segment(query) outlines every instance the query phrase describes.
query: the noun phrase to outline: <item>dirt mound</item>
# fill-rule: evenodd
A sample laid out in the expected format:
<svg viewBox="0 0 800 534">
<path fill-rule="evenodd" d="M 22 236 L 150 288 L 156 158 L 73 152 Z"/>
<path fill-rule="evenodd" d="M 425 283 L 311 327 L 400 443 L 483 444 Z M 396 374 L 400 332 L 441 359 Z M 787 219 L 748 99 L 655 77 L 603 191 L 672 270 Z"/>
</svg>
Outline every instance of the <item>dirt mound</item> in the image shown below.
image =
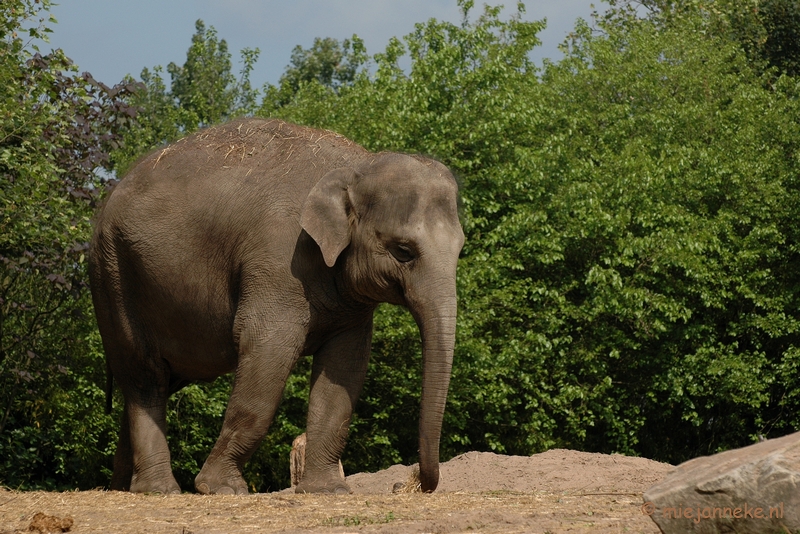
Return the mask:
<svg viewBox="0 0 800 534">
<path fill-rule="evenodd" d="M 662 479 L 673 470 L 674 466 L 642 458 L 581 452 L 562 449 L 556 449 L 530 456 L 507 456 L 486 452 L 471 452 L 460 455 L 440 465 L 440 482 L 436 492 L 467 492 L 474 493 L 496 491 L 561 493 L 565 492 L 576 493 L 640 493 Z M 372 494 L 391 493 L 394 484 L 407 481 L 414 466 L 397 465 L 375 473 L 359 473 L 347 477 L 347 482 L 356 494 Z"/>
</svg>

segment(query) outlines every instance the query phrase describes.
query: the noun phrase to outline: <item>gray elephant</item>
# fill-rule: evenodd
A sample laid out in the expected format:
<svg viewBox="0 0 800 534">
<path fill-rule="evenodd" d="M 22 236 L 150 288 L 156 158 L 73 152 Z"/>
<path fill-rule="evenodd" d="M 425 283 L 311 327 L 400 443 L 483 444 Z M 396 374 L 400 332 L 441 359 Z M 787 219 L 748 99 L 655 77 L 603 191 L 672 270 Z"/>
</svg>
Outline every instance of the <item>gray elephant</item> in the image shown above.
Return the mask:
<svg viewBox="0 0 800 534">
<path fill-rule="evenodd" d="M 444 165 L 423 157 L 386 152 L 374 154 L 339 135 L 274 120 L 245 119 L 203 130 L 153 153 L 138 162 L 110 194 L 96 220 L 89 260 L 91 290 L 109 371 L 126 400 L 111 486 L 119 491 L 170 493 L 181 491 L 171 471 L 166 435 L 166 407 L 168 396 L 192 381 L 207 381 L 231 371 L 236 373 L 220 436 L 194 483 L 200 493 L 247 494 L 242 469 L 265 435 L 277 409 L 288 377 L 300 355 L 313 355 L 307 430 L 306 470 L 297 492 L 350 492 L 337 467 L 344 448 L 353 410 L 365 380 L 376 305 L 384 301 L 408 307 L 418 325 L 423 343 L 423 373 L 419 431 L 420 473 L 422 491 L 434 491 L 439 481 L 439 442 L 452 362 L 456 320 L 456 264 L 464 239 L 458 216 L 456 181 Z"/>
</svg>

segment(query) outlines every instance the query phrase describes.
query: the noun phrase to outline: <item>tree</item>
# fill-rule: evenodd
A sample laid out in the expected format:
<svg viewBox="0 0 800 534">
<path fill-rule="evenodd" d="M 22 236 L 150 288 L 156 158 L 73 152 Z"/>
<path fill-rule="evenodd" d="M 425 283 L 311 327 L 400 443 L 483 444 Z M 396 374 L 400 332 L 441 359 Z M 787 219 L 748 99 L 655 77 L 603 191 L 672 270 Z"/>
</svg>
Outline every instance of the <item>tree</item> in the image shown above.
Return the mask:
<svg viewBox="0 0 800 534">
<path fill-rule="evenodd" d="M 276 108 L 287 105 L 303 85 L 315 83 L 336 92 L 342 87 L 350 85 L 354 82 L 357 72 L 367 62 L 367 55 L 363 42 L 357 35 L 353 35 L 352 40 L 346 39 L 340 42 L 332 38 L 315 38 L 311 48 L 305 50 L 298 44 L 292 51 L 290 63 L 281 77 L 277 87 L 269 85 L 266 90 L 264 104 Z"/>
<path fill-rule="evenodd" d="M 124 101 L 136 88 L 133 83 L 109 87 L 96 81 L 87 73 L 80 75 L 60 50 L 44 56 L 22 38 L 45 38 L 49 30 L 42 14 L 52 5 L 46 0 L 11 0 L 0 7 L 0 245 L 0 453 L 0 482 L 11 485 L 58 487 L 64 484 L 98 484 L 111 431 L 110 420 L 102 415 L 102 363 L 86 286 L 85 253 L 91 231 L 89 220 L 105 181 L 96 171 L 111 169 L 108 153 L 120 142 L 119 130 L 136 114 Z"/>
<path fill-rule="evenodd" d="M 800 75 L 800 3 L 796 0 L 767 0 L 760 5 L 758 11 L 758 18 L 763 26 L 766 37 L 761 47 L 760 52 L 763 58 L 771 65 L 792 76 Z"/>
<path fill-rule="evenodd" d="M 232 73 L 231 57 L 225 40 L 218 39 L 216 30 L 211 26 L 207 31 L 202 20 L 198 20 L 184 66 L 171 63 L 166 67 L 172 78 L 172 96 L 180 107 L 192 116 L 184 127 L 188 131 L 220 122 L 237 113 L 247 113 L 254 104 L 258 94 L 250 88 L 249 75 L 259 55 L 259 49 L 244 49 L 242 53 L 243 67 L 239 83 Z"/>
<path fill-rule="evenodd" d="M 475 319 L 469 336 L 490 345 L 481 369 L 500 359 L 499 379 L 514 396 L 502 394 L 479 419 L 497 421 L 491 431 L 502 431 L 500 444 L 528 447 L 555 446 L 636 454 L 673 462 L 750 443 L 757 434 L 783 433 L 797 424 L 783 414 L 786 393 L 794 388 L 778 370 L 794 363 L 797 343 L 795 252 L 794 216 L 798 111 L 792 81 L 782 77 L 777 89 L 770 86 L 735 41 L 703 31 L 705 18 L 686 15 L 666 25 L 657 21 L 626 18 L 601 21 L 595 32 L 580 24 L 564 61 L 547 67 L 538 94 L 540 114 L 527 136 L 532 142 L 517 142 L 515 165 L 496 170 L 495 191 L 502 194 L 506 214 L 482 237 L 481 260 L 466 273 L 483 285 L 468 304 Z M 489 380 L 479 391 L 503 393 Z"/>
<path fill-rule="evenodd" d="M 144 68 L 141 75 L 142 90 L 137 91 L 128 99 L 129 105 L 138 111 L 136 120 L 130 123 L 125 131 L 122 147 L 113 153 L 114 169 L 120 176 L 139 157 L 155 147 L 162 146 L 194 131 L 238 116 L 252 114 L 256 109 L 260 91 L 251 86 L 250 75 L 260 53 L 259 49 L 244 48 L 241 52 L 242 67 L 238 80 L 232 71 L 232 63 L 226 40 L 219 38 L 214 26 L 206 28 L 202 20 L 197 20 L 196 29 L 185 63 L 181 66 L 171 62 L 166 68 L 171 77 L 171 84 L 169 90 L 162 76 L 163 67 Z M 131 84 L 134 79 L 129 77 L 125 80 Z"/>
<path fill-rule="evenodd" d="M 796 0 L 718 0 L 702 3 L 686 0 L 608 0 L 612 7 L 604 17 L 609 20 L 613 19 L 622 20 L 643 17 L 659 24 L 670 25 L 686 17 L 703 20 L 704 31 L 709 31 L 718 37 L 732 39 L 744 49 L 753 65 L 760 69 L 772 67 L 795 77 L 800 71 L 800 3 Z"/>
<path fill-rule="evenodd" d="M 315 38 L 312 47 L 307 50 L 298 45 L 293 49 L 290 62 L 281 78 L 281 84 L 287 83 L 295 93 L 302 84 L 315 80 L 321 84 L 335 89 L 343 85 L 352 84 L 357 71 L 366 61 L 365 49 L 361 40 L 354 35 L 352 41 L 347 39 L 340 42 L 332 38 Z"/>
</svg>

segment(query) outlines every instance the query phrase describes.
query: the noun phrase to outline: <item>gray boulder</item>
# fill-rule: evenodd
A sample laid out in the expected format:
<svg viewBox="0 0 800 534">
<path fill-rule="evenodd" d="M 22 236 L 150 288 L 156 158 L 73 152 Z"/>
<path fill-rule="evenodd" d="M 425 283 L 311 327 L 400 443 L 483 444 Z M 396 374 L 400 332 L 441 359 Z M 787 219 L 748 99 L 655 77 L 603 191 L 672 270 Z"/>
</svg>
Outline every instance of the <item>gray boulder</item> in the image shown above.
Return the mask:
<svg viewBox="0 0 800 534">
<path fill-rule="evenodd" d="M 800 432 L 765 441 L 746 447 L 694 459 L 680 465 L 662 481 L 644 492 L 642 511 L 651 517 L 663 533 L 794 533 L 800 531 Z"/>
</svg>

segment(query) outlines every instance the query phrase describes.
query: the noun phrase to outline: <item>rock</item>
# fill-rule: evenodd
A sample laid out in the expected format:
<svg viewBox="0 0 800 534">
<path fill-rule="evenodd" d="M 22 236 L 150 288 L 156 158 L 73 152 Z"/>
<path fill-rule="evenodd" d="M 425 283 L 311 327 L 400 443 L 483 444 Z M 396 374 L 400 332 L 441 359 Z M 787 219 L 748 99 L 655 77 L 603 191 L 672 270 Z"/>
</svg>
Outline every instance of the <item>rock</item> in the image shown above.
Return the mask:
<svg viewBox="0 0 800 534">
<path fill-rule="evenodd" d="M 643 496 L 645 502 L 642 508 L 665 534 L 693 532 L 700 533 L 733 532 L 737 533 L 800 532 L 800 432 L 765 441 L 746 447 L 694 459 L 680 465 L 663 480 L 646 491 Z"/>
<path fill-rule="evenodd" d="M 294 487 L 298 485 L 304 475 L 305 465 L 306 432 L 294 439 L 290 455 L 290 474 L 291 486 Z M 342 464 L 340 459 L 339 464 L 339 473 L 342 480 L 345 480 L 345 477 Z"/>
</svg>

